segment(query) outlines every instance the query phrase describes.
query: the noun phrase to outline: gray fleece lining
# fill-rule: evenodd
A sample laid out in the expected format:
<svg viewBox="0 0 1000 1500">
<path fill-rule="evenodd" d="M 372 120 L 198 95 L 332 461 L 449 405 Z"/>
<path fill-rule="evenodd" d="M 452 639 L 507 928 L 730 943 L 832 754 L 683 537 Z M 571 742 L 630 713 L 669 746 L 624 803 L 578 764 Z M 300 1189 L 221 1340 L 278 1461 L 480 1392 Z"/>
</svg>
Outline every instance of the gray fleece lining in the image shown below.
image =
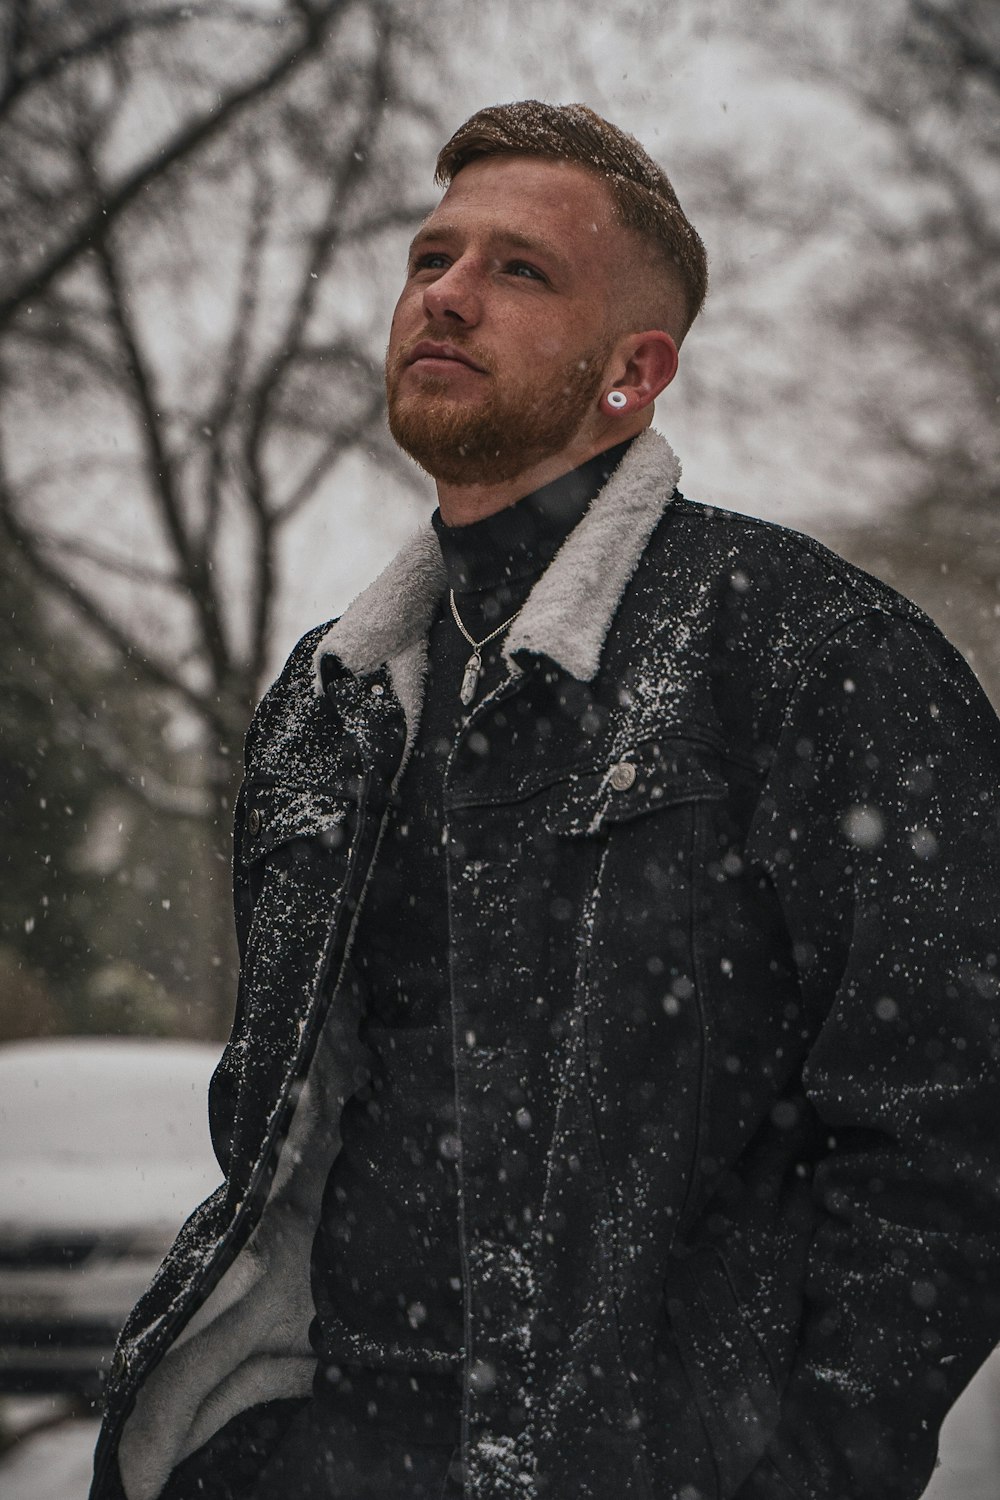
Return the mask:
<svg viewBox="0 0 1000 1500">
<path fill-rule="evenodd" d="M 322 638 L 314 654 L 317 693 L 322 697 L 323 687 L 318 673 L 321 658 L 329 653 L 338 658 L 348 670 L 357 675 L 367 674 L 398 655 L 427 633 L 439 599 L 447 583 L 440 547 L 429 524 L 411 537 L 384 570 L 360 593 Z"/>
<path fill-rule="evenodd" d="M 352 1056 L 344 1057 L 344 1033 L 328 1024 L 318 1046 L 314 1065 L 300 1096 L 265 1208 L 249 1242 L 142 1387 L 119 1444 L 119 1466 L 127 1500 L 156 1500 L 174 1467 L 203 1444 L 239 1412 L 266 1400 L 309 1394 L 316 1361 L 306 1336 L 314 1311 L 310 1282 L 311 1249 L 327 1175 L 340 1146 L 339 1121 L 342 1104 L 354 1089 Z"/>
<path fill-rule="evenodd" d="M 680 477 L 680 464 L 665 438 L 649 429 L 635 440 L 620 464 L 540 578 L 505 638 L 503 655 L 512 666 L 514 653 L 523 650 L 545 654 L 578 680 L 591 681 L 598 671 L 603 644 L 627 585 Z"/>
</svg>

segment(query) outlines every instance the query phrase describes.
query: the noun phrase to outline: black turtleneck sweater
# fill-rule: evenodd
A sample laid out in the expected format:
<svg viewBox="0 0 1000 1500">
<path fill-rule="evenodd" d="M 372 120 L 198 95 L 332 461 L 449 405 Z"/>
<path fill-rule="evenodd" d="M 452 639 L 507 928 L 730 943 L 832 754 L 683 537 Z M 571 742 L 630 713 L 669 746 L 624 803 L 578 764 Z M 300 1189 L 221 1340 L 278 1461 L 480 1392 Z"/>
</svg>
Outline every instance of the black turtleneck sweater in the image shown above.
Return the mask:
<svg viewBox="0 0 1000 1500">
<path fill-rule="evenodd" d="M 350 1382 L 351 1373 L 395 1372 L 411 1389 L 417 1376 L 452 1380 L 461 1366 L 463 1323 L 459 1248 L 448 918 L 442 795 L 444 766 L 467 712 L 507 676 L 501 655 L 504 632 L 482 650 L 483 665 L 473 706 L 463 707 L 459 692 L 471 649 L 454 622 L 446 594 L 430 627 L 425 701 L 417 739 L 393 806 L 356 931 L 352 962 L 366 1002 L 361 1035 L 371 1054 L 372 1082 L 346 1103 L 341 1120 L 342 1146 L 328 1179 L 311 1264 L 316 1317 L 311 1333 L 320 1368 L 317 1391 Z M 477 642 L 510 619 L 623 456 L 629 444 L 618 445 L 505 509 L 466 527 L 448 527 L 436 511 L 432 519 L 461 620 Z"/>
</svg>

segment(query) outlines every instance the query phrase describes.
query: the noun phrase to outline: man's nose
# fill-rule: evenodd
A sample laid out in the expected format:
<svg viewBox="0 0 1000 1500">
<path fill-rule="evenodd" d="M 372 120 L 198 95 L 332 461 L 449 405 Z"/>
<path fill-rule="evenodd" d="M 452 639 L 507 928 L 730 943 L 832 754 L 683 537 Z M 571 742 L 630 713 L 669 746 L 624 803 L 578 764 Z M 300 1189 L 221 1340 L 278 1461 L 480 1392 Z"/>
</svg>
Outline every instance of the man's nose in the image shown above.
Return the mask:
<svg viewBox="0 0 1000 1500">
<path fill-rule="evenodd" d="M 479 321 L 482 309 L 480 293 L 476 281 L 474 269 L 465 261 L 459 260 L 454 262 L 432 282 L 428 284 L 424 292 L 424 312 L 429 319 L 459 323 L 472 327 Z"/>
</svg>

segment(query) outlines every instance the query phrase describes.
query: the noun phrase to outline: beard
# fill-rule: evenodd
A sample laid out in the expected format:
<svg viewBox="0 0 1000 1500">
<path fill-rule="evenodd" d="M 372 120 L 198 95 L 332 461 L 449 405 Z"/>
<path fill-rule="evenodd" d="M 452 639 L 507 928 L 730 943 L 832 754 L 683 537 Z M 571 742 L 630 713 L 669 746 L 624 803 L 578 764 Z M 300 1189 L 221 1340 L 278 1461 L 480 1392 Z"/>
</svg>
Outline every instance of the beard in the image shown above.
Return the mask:
<svg viewBox="0 0 1000 1500">
<path fill-rule="evenodd" d="M 568 361 L 539 384 L 528 381 L 507 392 L 498 387 L 494 371 L 477 351 L 469 351 L 491 379 L 493 387 L 487 398 L 469 406 L 449 396 L 447 379 L 423 376 L 423 389 L 402 395 L 399 382 L 416 339 L 385 359 L 389 430 L 397 444 L 434 478 L 455 486 L 504 483 L 565 447 L 575 436 L 600 390 L 610 344 Z"/>
</svg>

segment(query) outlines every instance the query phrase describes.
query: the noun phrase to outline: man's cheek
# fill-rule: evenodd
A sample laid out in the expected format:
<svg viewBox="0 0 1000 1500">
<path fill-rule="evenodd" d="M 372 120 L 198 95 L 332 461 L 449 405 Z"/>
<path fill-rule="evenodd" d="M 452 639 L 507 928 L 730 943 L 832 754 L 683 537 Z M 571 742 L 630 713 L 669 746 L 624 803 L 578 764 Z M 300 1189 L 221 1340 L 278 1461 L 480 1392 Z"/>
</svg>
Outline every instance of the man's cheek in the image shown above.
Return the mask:
<svg viewBox="0 0 1000 1500">
<path fill-rule="evenodd" d="M 564 340 L 559 336 L 552 333 L 535 341 L 534 351 L 537 357 L 549 360 L 561 359 L 564 351 Z"/>
<path fill-rule="evenodd" d="M 404 290 L 397 301 L 393 312 L 389 332 L 388 345 L 390 352 L 401 342 L 405 335 L 404 329 L 415 326 L 416 317 L 419 313 L 419 307 L 415 302 L 413 296 Z"/>
</svg>

